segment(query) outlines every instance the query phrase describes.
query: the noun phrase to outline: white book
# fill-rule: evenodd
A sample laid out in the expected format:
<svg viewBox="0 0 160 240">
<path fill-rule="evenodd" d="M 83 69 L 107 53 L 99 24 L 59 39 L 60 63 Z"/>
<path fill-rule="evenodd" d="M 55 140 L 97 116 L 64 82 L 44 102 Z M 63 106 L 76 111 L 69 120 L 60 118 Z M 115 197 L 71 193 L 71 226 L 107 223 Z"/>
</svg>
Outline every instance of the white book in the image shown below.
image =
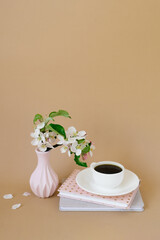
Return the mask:
<svg viewBox="0 0 160 240">
<path fill-rule="evenodd" d="M 79 200 L 71 199 L 63 197 L 60 197 L 59 206 L 59 210 L 62 211 L 133 211 L 140 212 L 144 210 L 144 204 L 141 195 L 140 191 L 138 189 L 138 191 L 130 207 L 130 208 L 125 209 L 112 207 L 99 204 L 91 203 L 92 202 L 87 202 Z"/>
</svg>

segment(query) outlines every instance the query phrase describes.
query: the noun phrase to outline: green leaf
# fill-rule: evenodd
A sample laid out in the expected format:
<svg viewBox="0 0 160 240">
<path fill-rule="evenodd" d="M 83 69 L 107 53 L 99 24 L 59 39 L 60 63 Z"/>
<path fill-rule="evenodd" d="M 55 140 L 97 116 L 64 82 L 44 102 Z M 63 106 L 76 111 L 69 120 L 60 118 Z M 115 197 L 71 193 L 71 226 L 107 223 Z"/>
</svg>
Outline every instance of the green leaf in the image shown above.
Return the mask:
<svg viewBox="0 0 160 240">
<path fill-rule="evenodd" d="M 45 120 L 45 124 L 48 124 L 49 121 L 55 121 L 53 118 L 49 117 Z"/>
<path fill-rule="evenodd" d="M 85 148 L 82 150 L 82 154 L 85 154 L 89 152 L 90 151 L 90 147 L 88 143 Z"/>
<path fill-rule="evenodd" d="M 45 131 L 49 130 L 49 131 L 53 132 L 54 131 L 52 127 L 50 125 L 46 125 L 45 127 Z"/>
<path fill-rule="evenodd" d="M 54 112 L 56 111 L 52 112 L 49 114 L 49 117 L 53 117 L 52 118 L 58 115 L 56 114 L 59 112 Z"/>
<path fill-rule="evenodd" d="M 40 128 L 40 132 L 45 133 L 45 127 L 41 129 Z"/>
<path fill-rule="evenodd" d="M 63 128 L 64 127 L 58 124 L 51 124 L 53 123 L 49 124 L 50 125 L 46 126 L 47 129 L 55 132 L 60 135 L 61 135 L 65 138 L 66 138 L 65 129 Z"/>
<path fill-rule="evenodd" d="M 59 116 L 63 116 L 69 118 L 71 118 L 68 112 L 64 110 L 58 110 L 60 111 L 56 112 L 55 111 L 50 113 L 49 116 L 50 117 L 55 118 L 53 117 Z"/>
<path fill-rule="evenodd" d="M 43 121 L 43 119 L 42 115 L 38 114 L 36 114 L 34 118 L 33 123 L 34 123 L 38 120 Z"/>
<path fill-rule="evenodd" d="M 71 118 L 71 117 L 67 111 L 63 110 L 59 110 L 59 115 L 62 116 L 69 118 Z"/>
<path fill-rule="evenodd" d="M 84 142 L 86 140 L 84 139 L 79 139 L 81 140 L 77 140 L 78 144 L 80 144 Z"/>
<path fill-rule="evenodd" d="M 74 160 L 75 161 L 77 165 L 84 167 L 87 167 L 87 164 L 84 162 L 82 162 L 78 159 L 80 159 L 80 156 L 77 156 L 75 153 Z"/>
</svg>

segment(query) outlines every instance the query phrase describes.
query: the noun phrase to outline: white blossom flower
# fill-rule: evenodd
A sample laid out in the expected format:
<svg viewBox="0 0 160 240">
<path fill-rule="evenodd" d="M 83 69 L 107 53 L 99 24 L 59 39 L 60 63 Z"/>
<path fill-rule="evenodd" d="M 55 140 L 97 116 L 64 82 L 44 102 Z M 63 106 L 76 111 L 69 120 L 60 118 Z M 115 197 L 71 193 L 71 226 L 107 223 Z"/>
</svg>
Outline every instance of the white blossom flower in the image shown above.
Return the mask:
<svg viewBox="0 0 160 240">
<path fill-rule="evenodd" d="M 40 133 L 40 130 L 39 129 L 35 129 L 35 132 L 33 132 L 29 135 L 31 135 L 31 137 L 35 138 L 39 138 L 38 137 Z"/>
<path fill-rule="evenodd" d="M 80 139 L 78 140 L 83 139 L 86 137 L 86 133 L 83 129 L 83 131 L 79 131 L 77 135 L 77 139 Z"/>
<path fill-rule="evenodd" d="M 68 151 L 68 155 L 70 158 L 71 154 L 70 150 L 68 150 Z"/>
<path fill-rule="evenodd" d="M 38 129 L 35 130 L 35 135 L 33 132 L 32 136 L 34 136 L 34 138 L 31 143 L 32 145 L 37 146 L 43 142 L 44 144 L 45 140 L 45 137 L 43 133 L 39 131 L 40 132 L 36 131 L 36 130 L 40 130 Z"/>
<path fill-rule="evenodd" d="M 64 137 L 60 135 L 57 136 L 57 137 L 59 141 L 56 143 L 60 145 L 64 143 Z"/>
<path fill-rule="evenodd" d="M 69 142 L 72 143 L 76 141 L 76 140 L 80 140 L 85 138 L 86 136 L 86 132 L 85 131 L 81 131 L 77 132 L 77 130 L 73 127 L 69 127 L 67 131 L 66 130 L 66 135 Z"/>
<path fill-rule="evenodd" d="M 68 156 L 70 157 L 71 156 L 70 149 L 68 145 L 63 145 L 60 149 L 61 153 L 64 153 L 68 151 Z"/>
<path fill-rule="evenodd" d="M 63 145 L 60 149 L 61 153 L 65 153 L 68 149 L 68 147 L 64 145 L 64 147 Z"/>
<path fill-rule="evenodd" d="M 76 156 L 80 156 L 82 151 L 79 147 L 79 149 L 77 148 L 76 152 Z"/>
<path fill-rule="evenodd" d="M 60 149 L 62 154 L 68 151 L 68 155 L 70 156 L 71 154 L 71 152 L 77 154 L 75 155 L 80 156 L 82 152 L 83 148 L 85 148 L 87 143 L 86 139 L 85 141 L 86 133 L 85 131 L 81 131 L 77 132 L 77 130 L 73 127 L 69 127 L 67 131 L 66 132 L 66 139 L 64 139 L 64 137 L 60 135 L 57 136 L 58 140 L 59 140 L 57 144 L 63 145 L 64 146 Z M 78 140 L 81 140 L 84 139 L 84 142 L 80 143 L 78 143 Z"/>
<path fill-rule="evenodd" d="M 57 144 L 62 145 L 63 145 L 67 146 L 69 143 L 69 142 L 65 140 L 63 136 L 59 135 L 57 137 L 59 141 L 58 140 Z"/>
<path fill-rule="evenodd" d="M 48 148 L 53 148 L 53 147 L 49 142 L 45 141 L 46 142 L 42 142 L 38 144 L 38 148 L 41 152 L 45 152 L 47 149 Z"/>
<path fill-rule="evenodd" d="M 36 138 L 32 140 L 31 143 L 33 146 L 36 146 L 40 144 L 41 142 L 41 140 L 40 140 Z"/>
<path fill-rule="evenodd" d="M 53 148 L 52 144 L 51 143 L 46 141 L 45 143 L 48 148 Z"/>
<path fill-rule="evenodd" d="M 45 124 L 45 122 L 42 122 L 37 125 L 37 129 L 41 129 L 44 128 Z"/>
<path fill-rule="evenodd" d="M 82 147 L 80 143 L 79 145 L 77 141 L 73 143 L 71 147 L 71 151 L 77 155 L 78 156 L 80 156 L 82 151 Z"/>
<path fill-rule="evenodd" d="M 46 140 L 51 144 L 53 144 L 55 142 L 56 138 L 55 138 L 57 134 L 53 132 L 45 132 L 44 135 Z"/>
<path fill-rule="evenodd" d="M 56 134 L 53 132 L 47 132 L 43 133 L 38 129 L 36 127 L 35 132 L 31 133 L 31 137 L 33 137 L 34 138 L 31 143 L 32 145 L 37 146 L 40 151 L 44 152 L 48 149 L 46 148 L 53 148 L 53 145 L 52 147 L 54 140 L 55 142 L 55 138 Z M 42 125 L 38 128 L 42 127 L 44 125 Z"/>
<path fill-rule="evenodd" d="M 95 147 L 92 143 L 90 147 L 90 153 L 89 151 L 91 158 L 93 155 L 93 150 L 95 150 Z"/>
<path fill-rule="evenodd" d="M 77 148 L 76 150 L 76 148 L 78 144 L 77 141 L 75 142 L 71 145 L 71 151 L 74 153 L 76 153 Z"/>
<path fill-rule="evenodd" d="M 44 135 L 47 140 L 50 136 L 49 132 L 45 132 Z"/>
<path fill-rule="evenodd" d="M 45 152 L 47 149 L 47 148 L 46 144 L 42 143 L 41 142 L 38 146 L 38 148 L 41 152 Z"/>
<path fill-rule="evenodd" d="M 71 136 L 76 136 L 77 135 L 77 131 L 76 131 L 75 127 L 69 127 L 67 131 L 66 132 L 67 138 L 69 138 Z"/>
</svg>

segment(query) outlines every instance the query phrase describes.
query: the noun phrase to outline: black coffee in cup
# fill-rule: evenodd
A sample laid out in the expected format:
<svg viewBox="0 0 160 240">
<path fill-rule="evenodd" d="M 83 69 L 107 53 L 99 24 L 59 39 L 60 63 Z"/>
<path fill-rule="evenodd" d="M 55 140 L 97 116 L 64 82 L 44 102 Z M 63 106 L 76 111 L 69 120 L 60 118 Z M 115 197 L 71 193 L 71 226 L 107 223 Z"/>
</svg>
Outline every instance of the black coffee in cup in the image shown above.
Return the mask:
<svg viewBox="0 0 160 240">
<path fill-rule="evenodd" d="M 110 164 L 101 164 L 103 165 L 99 165 L 94 168 L 97 172 L 105 174 L 114 174 L 118 173 L 122 171 L 122 168 L 118 166 Z"/>
</svg>

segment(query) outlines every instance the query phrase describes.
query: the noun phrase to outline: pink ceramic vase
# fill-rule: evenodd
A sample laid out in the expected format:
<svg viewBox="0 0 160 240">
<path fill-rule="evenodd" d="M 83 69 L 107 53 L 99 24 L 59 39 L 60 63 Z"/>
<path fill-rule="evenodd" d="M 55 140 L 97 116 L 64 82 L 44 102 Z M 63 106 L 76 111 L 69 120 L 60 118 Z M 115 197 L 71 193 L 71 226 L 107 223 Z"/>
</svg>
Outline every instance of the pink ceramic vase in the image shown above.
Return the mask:
<svg viewBox="0 0 160 240">
<path fill-rule="evenodd" d="M 53 171 L 50 165 L 49 159 L 50 155 L 50 151 L 45 152 L 41 152 L 36 149 L 36 151 L 35 149 L 38 159 L 38 163 L 36 168 L 32 174 L 30 178 L 30 186 L 34 194 L 39 197 L 44 198 L 52 196 L 56 189 L 58 185 L 58 178 L 57 174 Z"/>
</svg>

